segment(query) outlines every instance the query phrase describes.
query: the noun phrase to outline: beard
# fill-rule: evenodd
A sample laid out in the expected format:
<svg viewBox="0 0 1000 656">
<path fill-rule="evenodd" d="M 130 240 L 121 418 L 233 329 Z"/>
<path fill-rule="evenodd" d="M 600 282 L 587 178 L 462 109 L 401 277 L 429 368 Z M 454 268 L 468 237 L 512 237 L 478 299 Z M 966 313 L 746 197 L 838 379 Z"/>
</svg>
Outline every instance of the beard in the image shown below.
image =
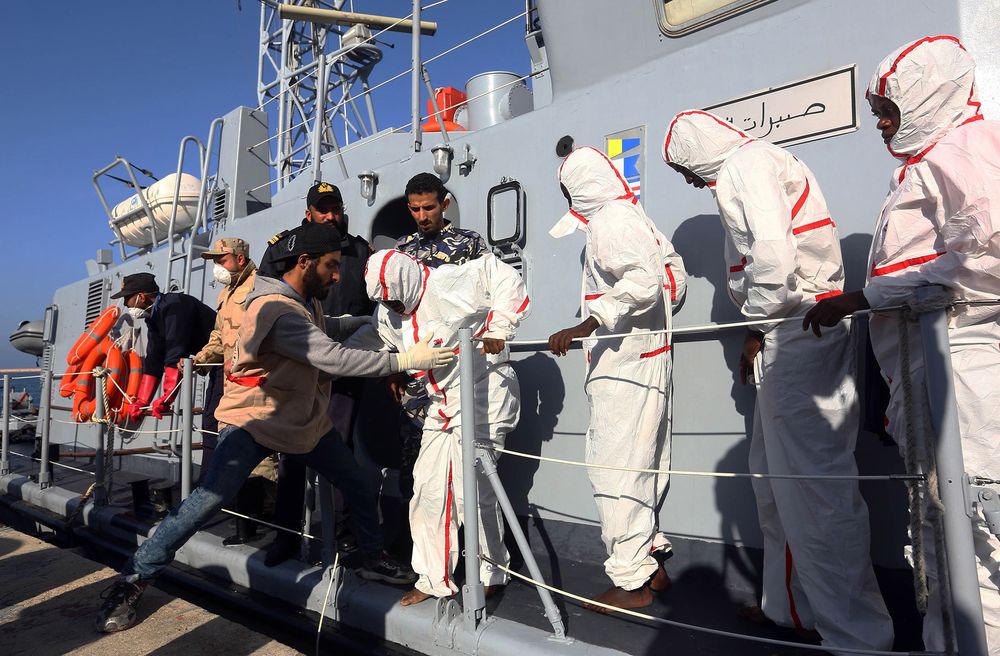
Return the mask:
<svg viewBox="0 0 1000 656">
<path fill-rule="evenodd" d="M 312 299 L 324 300 L 327 296 L 329 292 L 329 284 L 320 277 L 316 271 L 316 266 L 314 265 L 307 269 L 304 275 L 303 280 L 304 289 L 307 300 Z"/>
</svg>

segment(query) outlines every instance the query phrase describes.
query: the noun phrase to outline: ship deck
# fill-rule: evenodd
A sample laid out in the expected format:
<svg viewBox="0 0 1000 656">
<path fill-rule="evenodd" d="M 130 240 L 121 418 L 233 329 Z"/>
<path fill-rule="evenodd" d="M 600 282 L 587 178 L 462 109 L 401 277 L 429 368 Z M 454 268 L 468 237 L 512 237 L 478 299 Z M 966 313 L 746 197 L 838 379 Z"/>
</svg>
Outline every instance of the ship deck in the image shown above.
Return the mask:
<svg viewBox="0 0 1000 656">
<path fill-rule="evenodd" d="M 585 643 L 640 656 L 666 653 L 705 656 L 729 654 L 801 656 L 826 652 L 793 647 L 749 642 L 619 615 L 599 615 L 583 609 L 578 602 L 555 595 L 569 637 Z M 658 594 L 653 606 L 642 611 L 656 617 L 725 631 L 787 641 L 802 642 L 794 632 L 774 626 L 757 625 L 737 617 L 738 608 L 754 602 L 752 593 L 728 589 L 718 571 L 681 562 L 683 555 L 667 560 L 667 568 L 673 579 L 672 588 Z M 143 603 L 152 609 L 148 619 L 139 625 L 136 640 L 156 641 L 167 635 L 179 640 L 188 633 L 198 636 L 206 624 L 219 622 L 221 634 L 229 630 L 229 623 L 193 606 L 177 612 L 169 595 L 157 592 Z M 551 556 L 563 550 L 550 544 L 533 549 L 547 583 L 586 597 L 602 591 L 608 584 L 601 564 Z M 487 602 L 487 614 L 546 631 L 550 630 L 535 587 L 515 579 L 505 590 Z M 905 592 L 910 589 L 909 572 L 876 568 L 880 583 L 897 625 L 897 649 L 919 649 L 919 629 L 915 627 Z M 100 584 L 112 572 L 89 561 L 78 566 L 82 579 L 73 585 L 72 599 L 75 630 L 93 632 L 91 621 L 97 609 Z M 116 470 L 110 504 L 124 508 L 131 508 L 130 482 L 144 476 Z M 90 475 L 56 467 L 55 485 L 82 494 L 93 480 Z M 52 596 L 68 584 L 67 574 L 55 574 L 57 579 L 47 584 L 42 578 L 33 584 L 37 590 L 32 597 Z M 203 529 L 219 537 L 234 533 L 232 518 L 221 513 Z M 233 599 L 232 582 L 188 571 L 218 589 L 221 596 Z M 260 639 L 259 650 L 239 653 L 297 653 L 260 637 L 249 637 L 249 645 Z M 241 549 L 264 549 L 275 533 L 264 527 L 257 538 Z M 11 463 L 24 473 L 37 470 L 36 463 L 18 457 Z M 62 460 L 62 464 L 85 469 L 94 467 L 90 459 Z M 512 567 L 526 575 L 527 571 L 514 548 Z M 181 616 L 185 621 L 170 619 L 170 630 L 158 629 L 162 617 Z M 316 542 L 308 557 L 314 564 L 320 561 L 320 543 Z M 306 610 L 299 615 L 315 629 L 316 614 Z M 152 653 L 170 653 L 163 644 L 150 642 Z M 13 557 L 22 549 L 39 549 L 5 546 L 3 552 Z M 58 560 L 60 552 L 46 548 L 47 558 Z M 107 563 L 118 564 L 122 557 L 110 557 Z M 79 556 L 66 552 L 66 558 L 80 560 Z M 30 638 L 17 638 L 23 644 L 31 644 Z M 322 531 L 317 519 L 313 533 Z M 10 616 L 9 609 L 0 615 L 1 619 Z M 18 451 L 25 452 L 27 445 L 18 445 Z M 152 519 L 139 522 L 151 527 Z M 179 499 L 179 489 L 174 489 L 174 499 Z M 401 596 L 404 589 L 392 589 Z"/>
</svg>

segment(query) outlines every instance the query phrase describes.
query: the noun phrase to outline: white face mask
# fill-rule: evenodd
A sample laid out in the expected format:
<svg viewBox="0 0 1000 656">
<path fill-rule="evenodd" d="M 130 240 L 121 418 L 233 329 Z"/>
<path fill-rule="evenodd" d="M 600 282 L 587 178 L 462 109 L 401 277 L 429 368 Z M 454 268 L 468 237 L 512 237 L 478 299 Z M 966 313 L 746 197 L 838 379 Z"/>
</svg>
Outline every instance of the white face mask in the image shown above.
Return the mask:
<svg viewBox="0 0 1000 656">
<path fill-rule="evenodd" d="M 128 313 L 134 320 L 138 320 L 143 319 L 149 316 L 148 310 L 141 308 L 131 307 L 127 309 Z"/>
<path fill-rule="evenodd" d="M 215 281 L 221 283 L 219 284 L 228 285 L 232 283 L 232 273 L 219 264 L 215 264 L 213 270 L 213 277 Z"/>
</svg>

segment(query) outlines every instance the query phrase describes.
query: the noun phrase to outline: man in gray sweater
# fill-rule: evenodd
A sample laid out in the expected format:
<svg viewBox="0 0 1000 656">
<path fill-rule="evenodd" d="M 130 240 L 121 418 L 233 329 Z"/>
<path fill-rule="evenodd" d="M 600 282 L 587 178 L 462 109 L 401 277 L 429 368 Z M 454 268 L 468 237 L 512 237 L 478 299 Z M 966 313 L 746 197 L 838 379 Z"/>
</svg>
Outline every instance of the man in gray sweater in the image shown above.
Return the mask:
<svg viewBox="0 0 1000 656">
<path fill-rule="evenodd" d="M 147 584 L 172 561 L 177 550 L 223 507 L 238 491 L 252 470 L 274 450 L 300 460 L 339 486 L 352 509 L 353 528 L 366 559 L 356 572 L 363 578 L 400 584 L 413 583 L 413 576 L 384 553 L 375 494 L 344 442 L 338 437 L 326 412 L 333 377 L 380 377 L 404 370 L 424 370 L 448 364 L 455 356 L 449 349 L 429 347 L 429 336 L 401 354 L 347 349 L 334 339 L 351 329 L 356 318 L 326 323 L 320 302 L 331 284 L 338 279 L 341 233 L 333 226 L 308 223 L 290 231 L 269 246 L 271 258 L 281 264 L 282 279 L 258 277 L 246 303 L 246 313 L 233 354 L 226 354 L 225 373 L 230 384 L 215 414 L 223 428 L 217 450 L 200 486 L 165 518 L 152 537 L 140 546 L 106 594 L 97 622 L 98 630 L 109 633 L 129 628 L 137 622 L 135 609 Z"/>
</svg>

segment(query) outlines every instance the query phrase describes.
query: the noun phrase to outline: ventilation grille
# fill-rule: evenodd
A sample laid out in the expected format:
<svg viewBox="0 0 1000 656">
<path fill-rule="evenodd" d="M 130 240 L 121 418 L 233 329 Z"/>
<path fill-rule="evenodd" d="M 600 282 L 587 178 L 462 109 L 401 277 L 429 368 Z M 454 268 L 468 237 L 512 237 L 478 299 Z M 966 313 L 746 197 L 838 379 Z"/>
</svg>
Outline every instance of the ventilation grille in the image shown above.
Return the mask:
<svg viewBox="0 0 1000 656">
<path fill-rule="evenodd" d="M 212 221 L 221 221 L 227 218 L 227 212 L 228 190 L 225 188 L 216 190 L 214 194 L 212 204 Z"/>
<path fill-rule="evenodd" d="M 100 314 L 102 310 L 103 301 L 104 279 L 102 278 L 90 282 L 88 286 L 86 310 L 84 321 L 84 326 L 89 326 Z"/>
</svg>

